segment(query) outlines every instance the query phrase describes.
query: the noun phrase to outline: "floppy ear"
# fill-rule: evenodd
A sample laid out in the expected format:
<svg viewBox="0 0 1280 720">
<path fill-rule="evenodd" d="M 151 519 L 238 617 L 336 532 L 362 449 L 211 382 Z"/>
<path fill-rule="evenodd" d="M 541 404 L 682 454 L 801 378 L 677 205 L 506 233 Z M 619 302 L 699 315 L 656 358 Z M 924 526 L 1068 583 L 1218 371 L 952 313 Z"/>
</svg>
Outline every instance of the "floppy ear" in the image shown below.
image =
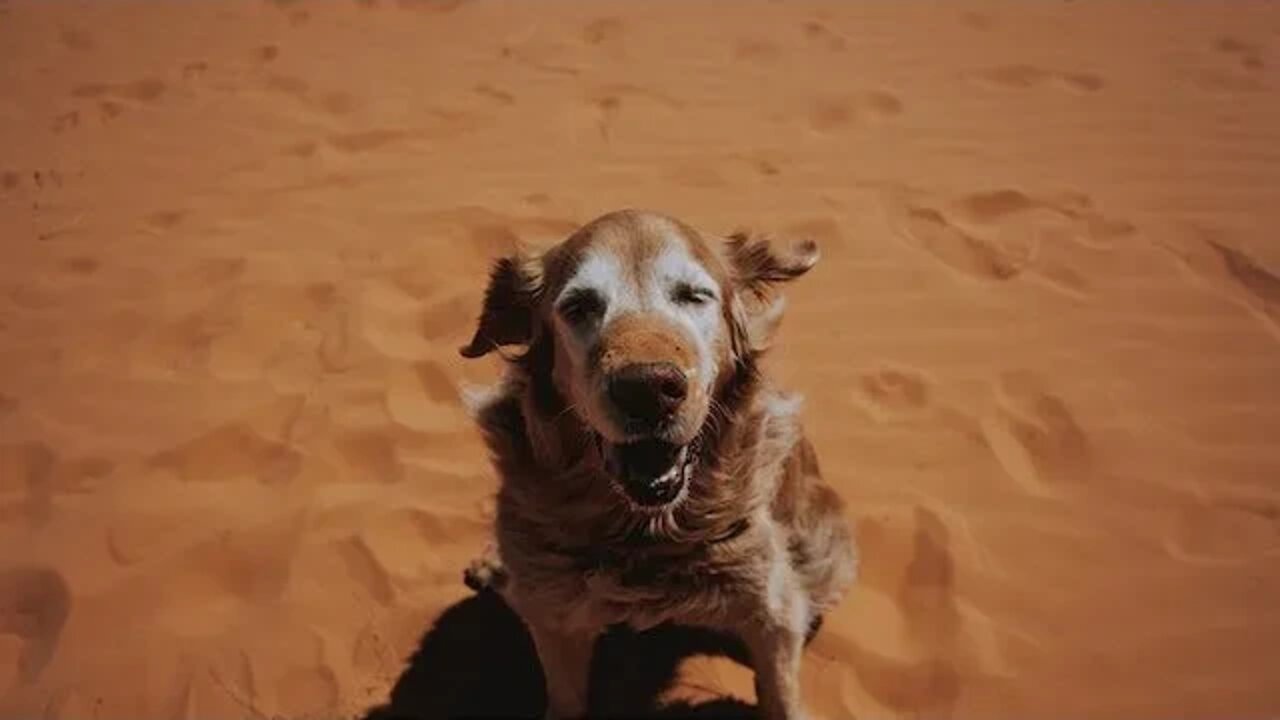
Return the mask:
<svg viewBox="0 0 1280 720">
<path fill-rule="evenodd" d="M 728 245 L 730 265 L 738 283 L 746 289 L 759 296 L 767 294 L 771 286 L 779 282 L 789 281 L 799 277 L 814 267 L 820 258 L 819 248 L 814 240 L 805 240 L 794 243 L 787 249 L 781 251 L 770 237 L 738 232 L 729 236 Z"/>
<path fill-rule="evenodd" d="M 785 249 L 780 249 L 772 239 L 766 236 L 738 232 L 729 236 L 727 243 L 728 259 L 738 297 L 733 311 L 741 348 L 759 353 L 767 348 L 780 323 L 786 301 L 774 293 L 776 284 L 793 280 L 805 274 L 817 264 L 820 254 L 817 243 L 811 240 L 798 241 Z"/>
<path fill-rule="evenodd" d="M 498 260 L 492 269 L 476 331 L 470 343 L 460 349 L 460 354 L 467 358 L 478 358 L 503 346 L 529 344 L 533 337 L 537 302 L 541 283 L 540 265 L 536 260 L 518 254 Z"/>
</svg>

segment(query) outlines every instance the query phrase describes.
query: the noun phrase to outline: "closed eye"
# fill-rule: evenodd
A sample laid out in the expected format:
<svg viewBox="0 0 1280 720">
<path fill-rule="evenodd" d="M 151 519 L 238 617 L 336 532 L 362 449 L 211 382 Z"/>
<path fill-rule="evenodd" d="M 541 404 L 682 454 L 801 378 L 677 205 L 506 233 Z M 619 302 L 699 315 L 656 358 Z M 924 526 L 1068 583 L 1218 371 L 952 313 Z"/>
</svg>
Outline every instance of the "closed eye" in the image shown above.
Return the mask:
<svg viewBox="0 0 1280 720">
<path fill-rule="evenodd" d="M 703 305 L 715 300 L 716 296 L 715 292 L 709 288 L 701 287 L 685 283 L 681 283 L 674 288 L 672 294 L 672 300 L 676 303 L 682 305 Z"/>
<path fill-rule="evenodd" d="M 557 303 L 557 310 L 564 319 L 572 324 L 579 324 L 593 318 L 604 314 L 605 306 L 605 301 L 601 294 L 591 288 L 579 288 L 571 291 Z"/>
</svg>

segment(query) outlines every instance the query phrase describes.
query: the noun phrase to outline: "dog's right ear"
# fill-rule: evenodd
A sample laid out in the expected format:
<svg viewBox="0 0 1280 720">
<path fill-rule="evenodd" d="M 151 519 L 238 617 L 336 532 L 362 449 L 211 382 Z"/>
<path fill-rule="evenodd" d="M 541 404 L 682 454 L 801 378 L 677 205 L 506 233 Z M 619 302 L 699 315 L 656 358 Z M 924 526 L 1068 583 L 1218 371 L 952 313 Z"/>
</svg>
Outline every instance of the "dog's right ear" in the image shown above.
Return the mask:
<svg viewBox="0 0 1280 720">
<path fill-rule="evenodd" d="M 777 286 L 803 276 L 816 265 L 820 256 L 817 244 L 811 240 L 798 242 L 785 249 L 778 247 L 769 237 L 745 232 L 738 232 L 729 236 L 726 248 L 733 279 L 737 288 L 741 290 L 734 299 L 732 308 L 735 352 L 762 352 L 768 347 L 779 326 L 786 301 L 777 293 Z"/>
<path fill-rule="evenodd" d="M 536 307 L 541 284 L 540 263 L 534 258 L 518 254 L 498 260 L 492 269 L 476 331 L 470 343 L 460 349 L 460 354 L 467 358 L 477 358 L 506 345 L 527 345 L 532 341 L 536 320 Z"/>
<path fill-rule="evenodd" d="M 793 280 L 805 274 L 816 265 L 820 257 L 817 243 L 812 240 L 806 240 L 794 243 L 787 249 L 778 248 L 768 236 L 754 235 L 742 230 L 729 236 L 727 244 L 729 259 L 735 278 L 742 287 L 758 297 L 764 298 L 774 285 Z"/>
</svg>

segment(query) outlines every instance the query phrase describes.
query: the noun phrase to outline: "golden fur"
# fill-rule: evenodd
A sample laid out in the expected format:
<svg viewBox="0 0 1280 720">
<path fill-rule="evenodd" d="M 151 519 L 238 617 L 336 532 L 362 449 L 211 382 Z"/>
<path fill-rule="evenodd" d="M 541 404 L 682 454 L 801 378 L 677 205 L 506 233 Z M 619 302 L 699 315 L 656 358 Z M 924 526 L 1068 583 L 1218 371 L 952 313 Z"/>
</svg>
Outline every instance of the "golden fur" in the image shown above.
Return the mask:
<svg viewBox="0 0 1280 720">
<path fill-rule="evenodd" d="M 652 213 L 625 210 L 598 219 L 540 258 L 503 258 L 493 273 L 476 337 L 462 353 L 473 358 L 501 345 L 525 345 L 500 387 L 478 402 L 475 413 L 500 477 L 495 554 L 480 560 L 469 572 L 469 582 L 497 589 L 528 624 L 544 667 L 551 716 L 577 716 L 586 712 L 586 677 L 593 640 L 608 625 L 623 623 L 641 629 L 668 622 L 706 626 L 740 635 L 751 653 L 763 717 L 800 718 L 798 671 L 804 636 L 853 582 L 857 560 L 841 500 L 821 479 L 814 449 L 802 434 L 798 400 L 768 386 L 757 365 L 782 308 L 770 287 L 803 274 L 817 261 L 816 247 L 808 243 L 780 253 L 769 240 L 740 234 L 723 241 L 709 241 L 683 223 Z M 617 490 L 596 457 L 593 428 L 569 402 L 560 344 L 552 327 L 550 300 L 588 250 L 608 244 L 631 272 L 642 272 L 663 243 L 682 243 L 719 286 L 723 334 L 703 421 L 696 431 L 696 465 L 681 501 L 655 510 L 634 507 Z M 687 361 L 687 342 L 666 325 L 639 315 L 627 320 L 643 327 L 613 342 L 603 338 L 599 362 L 665 353 Z"/>
</svg>

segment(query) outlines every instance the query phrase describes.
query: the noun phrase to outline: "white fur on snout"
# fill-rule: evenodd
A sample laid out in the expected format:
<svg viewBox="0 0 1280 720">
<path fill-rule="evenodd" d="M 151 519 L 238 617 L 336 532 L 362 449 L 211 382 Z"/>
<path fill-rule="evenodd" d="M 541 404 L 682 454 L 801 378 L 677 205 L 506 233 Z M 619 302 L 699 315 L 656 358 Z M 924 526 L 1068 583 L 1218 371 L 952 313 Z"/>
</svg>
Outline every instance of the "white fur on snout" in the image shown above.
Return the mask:
<svg viewBox="0 0 1280 720">
<path fill-rule="evenodd" d="M 691 254 L 683 243 L 672 242 L 655 260 L 644 278 L 643 296 L 647 308 L 659 313 L 684 329 L 695 345 L 697 355 L 694 368 L 684 368 L 691 385 L 699 386 L 704 393 L 709 393 L 715 379 L 716 361 L 714 349 L 718 343 L 721 330 L 719 288 L 708 272 Z M 712 291 L 716 296 L 700 304 L 684 304 L 677 302 L 673 291 L 681 284 Z"/>
</svg>

